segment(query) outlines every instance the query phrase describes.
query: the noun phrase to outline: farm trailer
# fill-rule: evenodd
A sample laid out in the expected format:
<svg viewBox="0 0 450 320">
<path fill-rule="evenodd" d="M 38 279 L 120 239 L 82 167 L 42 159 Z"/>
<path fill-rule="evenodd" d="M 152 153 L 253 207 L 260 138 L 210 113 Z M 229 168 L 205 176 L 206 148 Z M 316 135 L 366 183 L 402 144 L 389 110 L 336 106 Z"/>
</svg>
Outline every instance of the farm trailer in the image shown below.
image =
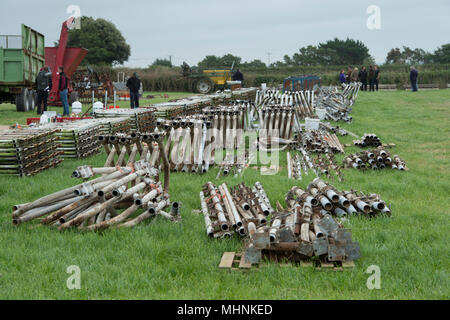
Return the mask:
<svg viewBox="0 0 450 320">
<path fill-rule="evenodd" d="M 22 35 L 0 35 L 0 103 L 7 102 L 16 104 L 16 110 L 24 112 L 34 109 L 36 97 L 36 92 L 33 88 L 36 76 L 40 70 L 44 65 L 45 60 L 44 35 L 23 24 L 21 25 Z"/>
</svg>

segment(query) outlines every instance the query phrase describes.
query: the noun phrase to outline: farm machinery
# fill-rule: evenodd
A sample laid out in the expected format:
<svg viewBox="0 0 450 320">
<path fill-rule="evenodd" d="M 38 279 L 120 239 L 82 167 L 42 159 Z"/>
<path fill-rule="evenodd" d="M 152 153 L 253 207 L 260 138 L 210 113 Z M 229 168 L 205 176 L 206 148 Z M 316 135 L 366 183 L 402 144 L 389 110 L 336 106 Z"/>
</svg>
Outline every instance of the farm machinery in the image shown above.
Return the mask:
<svg viewBox="0 0 450 320">
<path fill-rule="evenodd" d="M 182 66 L 182 77 L 189 79 L 189 87 L 193 92 L 205 94 L 211 93 L 215 89 L 223 89 L 227 86 L 227 81 L 231 81 L 234 64 L 230 67 L 217 68 L 205 69 L 200 69 L 193 67 L 192 68 L 185 62 L 183 62 Z"/>
</svg>

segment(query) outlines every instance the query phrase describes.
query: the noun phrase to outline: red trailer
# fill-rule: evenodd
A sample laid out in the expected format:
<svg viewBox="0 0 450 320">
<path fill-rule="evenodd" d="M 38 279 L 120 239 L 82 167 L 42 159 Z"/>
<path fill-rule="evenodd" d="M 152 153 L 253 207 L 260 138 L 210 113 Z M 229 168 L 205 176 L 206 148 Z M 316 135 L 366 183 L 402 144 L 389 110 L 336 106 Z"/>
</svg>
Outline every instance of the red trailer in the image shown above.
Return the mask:
<svg viewBox="0 0 450 320">
<path fill-rule="evenodd" d="M 45 64 L 50 67 L 52 74 L 52 82 L 53 84 L 51 92 L 49 93 L 48 104 L 55 106 L 61 106 L 62 104 L 59 96 L 58 87 L 59 77 L 57 74 L 59 66 L 63 66 L 66 76 L 70 79 L 72 75 L 76 70 L 78 66 L 87 54 L 88 50 L 81 48 L 68 48 L 67 45 L 69 28 L 74 24 L 74 18 L 70 18 L 62 24 L 61 32 L 58 47 L 45 47 Z M 69 101 L 70 104 L 76 100 L 77 100 L 76 92 L 73 92 L 69 80 L 69 92 L 70 96 Z"/>
</svg>

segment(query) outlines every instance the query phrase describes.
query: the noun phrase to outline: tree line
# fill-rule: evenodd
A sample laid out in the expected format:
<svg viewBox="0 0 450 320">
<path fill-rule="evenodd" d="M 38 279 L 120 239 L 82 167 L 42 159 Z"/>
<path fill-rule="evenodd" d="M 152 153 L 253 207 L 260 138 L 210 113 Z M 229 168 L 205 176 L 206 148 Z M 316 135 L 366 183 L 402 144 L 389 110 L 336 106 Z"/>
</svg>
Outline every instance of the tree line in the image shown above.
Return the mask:
<svg viewBox="0 0 450 320">
<path fill-rule="evenodd" d="M 362 41 L 348 38 L 344 40 L 334 38 L 316 46 L 310 45 L 301 48 L 291 56 L 285 54 L 282 61 L 276 61 L 268 65 L 259 59 L 243 62 L 241 57 L 230 54 L 226 54 L 222 56 L 208 55 L 197 64 L 198 68 L 225 67 L 231 67 L 233 64 L 245 70 L 251 70 L 269 68 L 296 67 L 320 66 L 371 65 L 376 64 L 367 47 Z M 85 48 L 90 50 L 82 63 L 86 65 L 106 65 L 113 66 L 120 65 L 127 61 L 131 52 L 130 48 L 122 34 L 113 23 L 101 18 L 96 19 L 83 16 L 81 20 L 81 29 L 69 30 L 68 46 Z M 438 48 L 432 53 L 419 48 L 413 49 L 405 46 L 401 48 L 392 48 L 387 54 L 385 64 L 406 64 L 410 65 L 425 64 L 450 64 L 450 42 Z M 153 66 L 173 67 L 171 60 L 158 58 L 153 62 Z"/>
</svg>

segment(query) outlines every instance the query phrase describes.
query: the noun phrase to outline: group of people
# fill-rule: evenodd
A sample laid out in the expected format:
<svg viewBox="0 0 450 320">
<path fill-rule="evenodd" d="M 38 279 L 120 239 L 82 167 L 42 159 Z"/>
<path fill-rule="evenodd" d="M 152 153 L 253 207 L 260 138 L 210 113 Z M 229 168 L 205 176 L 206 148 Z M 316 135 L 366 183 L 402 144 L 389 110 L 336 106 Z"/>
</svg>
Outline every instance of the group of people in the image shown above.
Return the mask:
<svg viewBox="0 0 450 320">
<path fill-rule="evenodd" d="M 48 66 L 44 66 L 40 71 L 36 77 L 35 82 L 37 93 L 37 114 L 40 115 L 47 110 L 48 99 L 49 93 L 52 89 L 53 85 L 52 80 L 52 74 L 50 69 Z M 58 90 L 63 107 L 63 116 L 68 116 L 70 115 L 68 99 L 68 94 L 69 80 L 64 72 L 64 67 L 60 66 L 57 73 L 58 77 Z"/>
<path fill-rule="evenodd" d="M 361 90 L 366 91 L 369 83 L 369 91 L 378 91 L 380 71 L 377 65 L 369 66 L 369 71 L 367 71 L 366 67 L 362 66 L 360 70 L 356 67 L 349 66 L 346 74 L 343 68 L 341 71 L 339 78 L 340 83 L 346 83 L 348 84 L 352 82 L 362 82 Z"/>
<path fill-rule="evenodd" d="M 369 91 L 378 91 L 380 72 L 378 66 L 374 65 L 369 66 L 369 71 L 367 71 L 365 66 L 362 66 L 360 71 L 357 67 L 349 66 L 347 73 L 342 69 L 340 73 L 339 80 L 341 84 L 343 83 L 360 82 L 362 83 L 361 90 L 367 91 L 367 86 L 369 83 Z M 410 66 L 410 76 L 411 88 L 413 92 L 418 91 L 417 81 L 418 77 L 418 72 L 414 66 Z"/>
</svg>

